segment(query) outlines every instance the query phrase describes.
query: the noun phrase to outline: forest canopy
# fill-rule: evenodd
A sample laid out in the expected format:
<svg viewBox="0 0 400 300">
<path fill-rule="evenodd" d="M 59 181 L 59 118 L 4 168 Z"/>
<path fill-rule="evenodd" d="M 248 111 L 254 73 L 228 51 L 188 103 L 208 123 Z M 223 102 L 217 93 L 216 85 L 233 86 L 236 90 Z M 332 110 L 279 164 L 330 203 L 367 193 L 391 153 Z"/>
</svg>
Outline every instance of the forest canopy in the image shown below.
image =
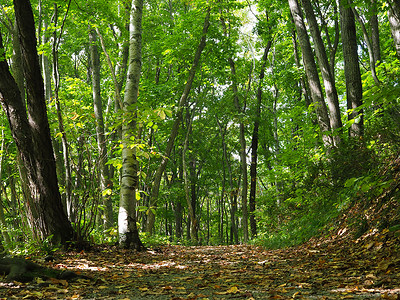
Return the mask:
<svg viewBox="0 0 400 300">
<path fill-rule="evenodd" d="M 400 136 L 399 74 L 400 66 L 400 2 L 396 0 L 336 0 L 241 1 L 229 0 L 134 0 L 4 1 L 0 5 L 0 101 L 4 110 L 0 113 L 1 144 L 0 153 L 0 222 L 3 247 L 9 251 L 21 251 L 35 245 L 46 247 L 58 245 L 96 243 L 119 243 L 122 247 L 142 250 L 145 246 L 160 243 L 204 245 L 255 243 L 276 247 L 298 244 L 317 234 L 345 210 L 366 198 L 373 199 L 394 183 L 388 166 L 399 156 Z M 358 231 L 368 230 L 368 219 L 354 220 Z"/>
</svg>

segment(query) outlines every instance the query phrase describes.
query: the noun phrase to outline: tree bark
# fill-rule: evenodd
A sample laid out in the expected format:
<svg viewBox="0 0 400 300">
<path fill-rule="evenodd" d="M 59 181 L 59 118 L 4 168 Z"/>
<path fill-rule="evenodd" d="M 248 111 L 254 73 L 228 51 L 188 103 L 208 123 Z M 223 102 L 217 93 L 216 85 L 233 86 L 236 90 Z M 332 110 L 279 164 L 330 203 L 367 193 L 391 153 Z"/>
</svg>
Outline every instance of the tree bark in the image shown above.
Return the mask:
<svg viewBox="0 0 400 300">
<path fill-rule="evenodd" d="M 109 175 L 109 169 L 107 163 L 108 160 L 106 143 L 104 129 L 103 108 L 101 95 L 100 78 L 100 59 L 97 44 L 97 33 L 92 27 L 89 31 L 90 52 L 91 58 L 92 82 L 93 105 L 94 109 L 94 114 L 96 121 L 96 131 L 98 150 L 99 152 L 98 157 L 98 161 L 100 180 L 100 191 L 103 192 L 107 189 L 111 188 L 112 184 Z M 105 229 L 111 228 L 113 224 L 112 200 L 109 194 L 105 195 L 102 194 L 102 200 L 104 207 L 104 225 Z M 115 91 L 119 96 L 119 90 Z"/>
<path fill-rule="evenodd" d="M 371 35 L 371 42 L 373 51 L 374 59 L 375 64 L 380 64 L 381 60 L 380 37 L 379 26 L 377 11 L 377 0 L 371 0 L 371 16 L 369 20 L 369 24 Z"/>
<path fill-rule="evenodd" d="M 184 185 L 185 195 L 187 203 L 190 220 L 190 238 L 193 244 L 196 245 L 198 244 L 198 222 L 195 213 L 195 205 L 192 201 L 191 192 L 193 193 L 193 188 L 190 187 L 190 183 L 188 179 L 188 175 L 186 158 L 186 154 L 188 147 L 189 139 L 191 132 L 193 118 L 194 118 L 195 111 L 194 109 L 191 115 L 188 111 L 188 117 L 190 118 L 188 122 L 187 131 L 183 147 L 182 158 L 183 173 L 184 181 Z"/>
<path fill-rule="evenodd" d="M 347 108 L 349 111 L 348 119 L 353 121 L 352 122 L 349 133 L 353 137 L 363 135 L 363 117 L 362 110 L 358 110 L 362 103 L 362 85 L 360 69 L 357 48 L 358 48 L 356 34 L 355 18 L 352 9 L 347 6 L 340 5 L 339 8 L 340 12 L 342 39 L 343 54 L 344 60 L 344 65 L 346 84 Z"/>
<path fill-rule="evenodd" d="M 258 143 L 259 124 L 260 124 L 261 115 L 262 93 L 263 81 L 265 74 L 266 65 L 268 54 L 272 44 L 270 40 L 265 48 L 262 60 L 262 64 L 259 77 L 259 82 L 257 90 L 257 101 L 256 112 L 253 131 L 251 145 L 251 160 L 250 173 L 251 181 L 250 185 L 249 204 L 250 229 L 252 238 L 256 237 L 257 233 L 257 226 L 255 218 L 256 202 L 257 175 Z"/>
<path fill-rule="evenodd" d="M 52 236 L 52 242 L 65 244 L 74 238 L 74 231 L 63 209 L 57 180 L 55 160 L 51 140 L 44 92 L 44 88 L 36 46 L 35 25 L 31 6 L 28 0 L 14 1 L 14 6 L 21 46 L 23 67 L 27 90 L 27 113 L 18 87 L 10 72 L 4 56 L 0 60 L 0 72 L 2 79 L 0 83 L 0 101 L 7 116 L 13 137 L 19 150 L 21 159 L 26 168 L 30 194 L 33 202 L 28 203 L 28 212 L 31 216 L 32 226 L 37 237 L 43 240 Z M 0 35 L 0 49 L 3 50 L 2 39 Z"/>
<path fill-rule="evenodd" d="M 119 241 L 121 247 L 133 249 L 140 251 L 145 249 L 140 239 L 136 221 L 136 192 L 138 185 L 139 178 L 138 173 L 138 162 L 136 156 L 136 150 L 131 141 L 136 138 L 137 130 L 137 109 L 136 105 L 138 97 L 141 71 L 142 53 L 141 54 L 142 44 L 142 24 L 143 0 L 132 0 L 132 4 L 130 16 L 130 23 L 129 30 L 130 34 L 129 57 L 127 79 L 124 98 L 123 111 L 125 120 L 122 126 L 122 141 L 123 145 L 122 154 L 122 165 L 121 190 L 118 219 Z"/>
<path fill-rule="evenodd" d="M 332 147 L 332 140 L 330 135 L 331 131 L 331 128 L 326 106 L 323 95 L 321 84 L 319 78 L 318 72 L 310 42 L 300 7 L 297 0 L 288 0 L 292 16 L 295 24 L 303 59 L 305 69 L 312 99 L 314 104 L 319 126 L 321 132 L 324 145 L 328 147 Z"/>
<path fill-rule="evenodd" d="M 338 96 L 333 76 L 324 44 L 321 35 L 315 14 L 312 6 L 310 0 L 302 0 L 303 7 L 308 21 L 311 34 L 315 46 L 316 54 L 324 84 L 326 96 L 330 113 L 329 116 L 330 121 L 330 125 L 333 130 L 339 131 L 342 127 L 341 115 L 340 110 Z M 335 132 L 333 136 L 334 145 L 338 146 L 340 142 L 340 137 L 339 132 Z"/>
</svg>

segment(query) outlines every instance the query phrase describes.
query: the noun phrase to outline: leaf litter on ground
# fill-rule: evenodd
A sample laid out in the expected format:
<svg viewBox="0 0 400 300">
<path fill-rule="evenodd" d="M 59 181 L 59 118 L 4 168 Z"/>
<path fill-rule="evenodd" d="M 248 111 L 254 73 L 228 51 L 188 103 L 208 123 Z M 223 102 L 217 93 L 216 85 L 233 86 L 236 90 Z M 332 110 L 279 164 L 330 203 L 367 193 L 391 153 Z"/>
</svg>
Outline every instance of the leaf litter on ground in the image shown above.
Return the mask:
<svg viewBox="0 0 400 300">
<path fill-rule="evenodd" d="M 29 283 L 3 282 L 0 286 L 0 299 L 158 299 L 162 300 L 219 299 L 400 299 L 400 241 L 398 232 L 384 230 L 377 233 L 371 232 L 368 238 L 358 240 L 342 238 L 340 233 L 330 238 L 316 239 L 300 246 L 277 250 L 267 250 L 261 247 L 248 245 L 186 247 L 168 245 L 144 252 L 123 250 L 113 246 L 95 246 L 91 251 L 55 253 L 53 262 L 37 262 L 48 267 L 71 270 L 86 276 L 71 281 L 52 279 L 45 280 L 38 278 Z"/>
</svg>

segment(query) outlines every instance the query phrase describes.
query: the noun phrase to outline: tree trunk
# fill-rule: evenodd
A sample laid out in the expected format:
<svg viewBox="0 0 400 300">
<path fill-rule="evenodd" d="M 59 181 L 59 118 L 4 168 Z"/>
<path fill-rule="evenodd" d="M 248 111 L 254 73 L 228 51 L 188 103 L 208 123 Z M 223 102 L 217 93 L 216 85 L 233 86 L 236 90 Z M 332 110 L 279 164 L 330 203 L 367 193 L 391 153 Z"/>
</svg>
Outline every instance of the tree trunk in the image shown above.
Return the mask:
<svg viewBox="0 0 400 300">
<path fill-rule="evenodd" d="M 324 145 L 331 148 L 332 142 L 330 135 L 331 128 L 326 106 L 323 95 L 321 84 L 319 78 L 318 72 L 313 53 L 306 28 L 301 10 L 297 0 L 288 0 L 291 12 L 295 25 L 299 41 L 303 56 L 303 61 L 309 85 L 312 100 L 313 100 L 319 127 L 321 132 Z"/>
<path fill-rule="evenodd" d="M 54 93 L 54 97 L 58 123 L 58 129 L 61 134 L 61 138 L 63 159 L 56 157 L 57 161 L 55 162 L 63 161 L 64 167 L 64 178 L 60 178 L 61 184 L 65 184 L 65 193 L 62 197 L 64 208 L 68 216 L 70 221 L 76 222 L 75 217 L 75 211 L 73 211 L 73 200 L 71 196 L 72 190 L 71 168 L 67 136 L 65 131 L 60 101 L 59 100 L 60 76 L 59 71 L 58 46 L 60 41 L 57 36 L 57 32 L 58 31 L 54 30 L 53 35 L 53 43 L 52 47 L 53 61 L 53 71 Z M 57 28 L 58 24 L 58 8 L 56 3 L 54 3 L 54 28 Z M 59 150 L 59 146 L 57 140 L 54 141 L 56 153 L 58 157 Z M 61 168 L 59 168 L 59 173 L 63 173 Z M 49 100 L 45 97 L 46 101 Z"/>
<path fill-rule="evenodd" d="M 195 213 L 195 205 L 192 201 L 191 192 L 193 193 L 193 186 L 191 190 L 190 184 L 188 179 L 188 175 L 186 157 L 186 153 L 188 148 L 190 133 L 191 133 L 192 123 L 194 116 L 194 109 L 192 113 L 189 117 L 190 119 L 188 123 L 186 136 L 185 138 L 182 155 L 182 161 L 184 181 L 184 185 L 185 193 L 188 209 L 190 220 L 190 238 L 193 244 L 196 245 L 198 244 L 198 222 Z M 190 112 L 187 113 L 190 114 Z"/>
<path fill-rule="evenodd" d="M 96 131 L 98 150 L 98 161 L 100 180 L 100 192 L 102 193 L 107 189 L 111 188 L 112 184 L 111 180 L 109 178 L 109 171 L 107 161 L 108 160 L 104 129 L 103 108 L 101 95 L 100 78 L 100 59 L 97 44 L 97 35 L 95 29 L 91 28 L 89 31 L 90 54 L 91 58 L 92 81 L 93 103 L 95 119 L 96 119 Z M 104 207 L 104 226 L 106 230 L 113 226 L 113 221 L 112 200 L 110 194 L 106 192 L 106 196 L 102 194 L 102 200 Z M 119 91 L 117 90 L 114 92 L 119 95 Z"/>
<path fill-rule="evenodd" d="M 7 224 L 5 219 L 3 201 L 1 196 L 4 188 L 2 182 L 0 182 L 0 230 L 1 234 L 3 237 L 6 248 L 11 247 L 11 241 L 10 236 L 7 229 Z M 3 161 L 5 154 L 5 146 L 4 129 L 2 129 L 1 132 L 1 136 L 0 157 L 0 178 L 2 178 L 3 172 Z M 5 192 L 5 196 L 7 196 L 6 194 Z"/>
<path fill-rule="evenodd" d="M 156 206 L 161 182 L 162 175 L 165 169 L 169 159 L 179 127 L 179 125 L 182 119 L 183 110 L 186 104 L 194 79 L 196 71 L 200 61 L 201 54 L 204 49 L 206 45 L 206 35 L 209 27 L 210 13 L 210 8 L 208 8 L 206 16 L 204 21 L 202 35 L 200 42 L 196 51 L 192 65 L 189 71 L 188 77 L 182 94 L 180 100 L 178 104 L 178 109 L 168 141 L 166 147 L 162 160 L 154 176 L 153 184 L 150 197 L 150 207 Z M 148 217 L 148 221 L 146 231 L 151 234 L 153 230 L 155 219 L 155 215 L 151 212 L 149 212 Z"/>
<path fill-rule="evenodd" d="M 138 97 L 141 68 L 142 24 L 143 0 L 132 0 L 129 31 L 130 37 L 128 72 L 124 98 L 123 108 L 125 121 L 122 126 L 122 141 L 123 145 L 122 154 L 122 166 L 121 170 L 122 174 L 120 199 L 118 220 L 119 238 L 120 247 L 134 249 L 140 251 L 145 249 L 140 239 L 136 221 L 136 191 L 139 179 L 138 172 L 138 162 L 136 156 L 136 149 L 131 144 L 137 133 L 137 109 L 136 105 Z"/>
<path fill-rule="evenodd" d="M 32 217 L 32 226 L 38 238 L 45 239 L 52 235 L 52 242 L 65 244 L 73 239 L 74 233 L 71 225 L 63 209 L 57 180 L 56 167 L 51 139 L 44 94 L 44 88 L 36 46 L 35 25 L 31 6 L 28 0 L 14 1 L 14 6 L 21 46 L 24 75 L 26 81 L 28 114 L 26 110 L 18 86 L 9 71 L 6 59 L 0 59 L 0 72 L 2 79 L 0 83 L 0 100 L 7 116 L 13 137 L 19 150 L 21 159 L 26 168 L 30 194 L 33 201 L 28 204 L 28 212 Z M 2 39 L 0 35 L 0 49 L 3 50 Z"/>
<path fill-rule="evenodd" d="M 371 41 L 374 58 L 374 62 L 378 65 L 381 61 L 381 57 L 380 40 L 379 25 L 377 12 L 377 0 L 371 0 L 371 16 L 369 20 L 369 24 L 371 35 Z"/>
<path fill-rule="evenodd" d="M 270 40 L 264 50 L 264 54 L 262 60 L 262 64 L 259 77 L 259 82 L 257 90 L 257 101 L 256 112 L 253 131 L 251 145 L 251 158 L 250 175 L 251 179 L 249 199 L 250 226 L 252 238 L 256 237 L 257 233 L 257 226 L 255 218 L 256 200 L 257 175 L 258 143 L 258 135 L 259 127 L 261 116 L 262 92 L 263 81 L 265 74 L 266 65 L 268 54 L 272 44 Z"/>
<path fill-rule="evenodd" d="M 362 84 L 357 48 L 358 48 L 356 35 L 355 18 L 352 9 L 346 6 L 340 5 L 339 8 L 340 12 L 342 39 L 343 54 L 344 60 L 344 65 L 346 84 L 347 108 L 350 112 L 348 117 L 352 122 L 349 132 L 350 136 L 363 136 L 363 119 L 362 110 L 358 110 L 362 103 Z"/>
<path fill-rule="evenodd" d="M 245 137 L 245 128 L 243 120 L 240 119 L 239 126 L 240 130 L 239 134 L 240 148 L 239 154 L 240 158 L 240 162 L 243 179 L 243 183 L 241 192 L 242 202 L 242 219 L 243 241 L 246 244 L 249 238 L 248 231 L 248 208 L 247 199 L 248 187 L 247 164 L 246 142 Z M 242 114 L 245 110 L 240 107 L 239 98 L 236 80 L 236 75 L 235 64 L 232 58 L 228 58 L 231 70 L 232 81 L 232 85 L 234 96 L 234 105 L 236 108 L 238 114 Z"/>
<path fill-rule="evenodd" d="M 329 109 L 330 114 L 329 115 L 331 128 L 334 130 L 339 131 L 342 127 L 341 115 L 340 110 L 338 96 L 333 76 L 324 44 L 321 35 L 315 14 L 312 6 L 310 0 L 302 0 L 303 6 L 305 11 L 306 17 L 308 21 L 311 34 L 315 46 L 316 54 L 324 83 L 325 91 Z M 338 146 L 340 142 L 339 132 L 335 132 L 333 136 L 334 145 Z"/>
</svg>

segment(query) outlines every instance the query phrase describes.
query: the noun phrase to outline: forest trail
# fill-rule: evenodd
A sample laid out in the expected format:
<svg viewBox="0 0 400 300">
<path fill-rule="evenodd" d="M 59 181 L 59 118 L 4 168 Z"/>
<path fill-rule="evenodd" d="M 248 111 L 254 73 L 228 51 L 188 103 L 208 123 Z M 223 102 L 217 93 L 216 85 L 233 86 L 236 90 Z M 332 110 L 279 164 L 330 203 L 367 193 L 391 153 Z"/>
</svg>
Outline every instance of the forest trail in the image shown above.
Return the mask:
<svg viewBox="0 0 400 300">
<path fill-rule="evenodd" d="M 33 282 L 25 284 L 17 283 L 1 284 L 0 299 L 169 299 L 173 300 L 190 299 L 400 299 L 400 260 L 398 232 L 385 231 L 368 235 L 364 238 L 351 242 L 337 235 L 330 240 L 314 241 L 300 246 L 281 250 L 266 250 L 261 247 L 244 245 L 230 246 L 204 246 L 198 247 L 166 246 L 140 253 L 124 250 L 109 246 L 98 246 L 89 252 L 58 252 L 53 262 L 40 263 L 49 267 L 72 270 L 92 278 L 69 281 L 53 279 L 45 280 L 37 279 Z"/>
</svg>

